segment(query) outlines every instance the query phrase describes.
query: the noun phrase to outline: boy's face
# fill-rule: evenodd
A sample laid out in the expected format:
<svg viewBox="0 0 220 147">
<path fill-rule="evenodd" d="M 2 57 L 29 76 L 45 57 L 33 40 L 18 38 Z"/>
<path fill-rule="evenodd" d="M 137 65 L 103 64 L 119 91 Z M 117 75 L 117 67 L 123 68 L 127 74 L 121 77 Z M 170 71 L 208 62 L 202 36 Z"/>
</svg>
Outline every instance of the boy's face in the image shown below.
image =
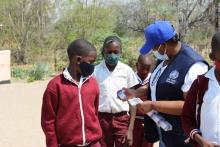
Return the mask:
<svg viewBox="0 0 220 147">
<path fill-rule="evenodd" d="M 91 64 L 95 62 L 97 55 L 96 51 L 93 51 L 89 52 L 90 53 L 86 56 L 77 56 L 78 60 L 77 59 L 78 63 L 79 64 L 83 62 L 87 62 L 85 63 Z"/>
<path fill-rule="evenodd" d="M 137 73 L 143 81 L 148 75 L 151 69 L 151 65 L 147 64 L 142 64 L 144 63 L 137 62 L 136 65 Z"/>
<path fill-rule="evenodd" d="M 211 60 L 213 60 L 217 70 L 218 71 L 220 72 L 220 50 L 216 50 L 212 52 L 209 54 Z"/>
<path fill-rule="evenodd" d="M 75 68 L 77 72 L 78 73 L 84 76 L 85 77 L 86 77 L 92 74 L 94 70 L 94 65 L 91 64 L 94 63 L 96 59 L 97 54 L 96 51 L 91 51 L 87 54 L 89 55 L 83 56 L 74 56 L 71 61 L 73 66 L 75 66 L 71 68 Z"/>
<path fill-rule="evenodd" d="M 216 50 L 213 54 L 212 52 L 213 56 L 212 54 L 213 58 L 213 59 L 215 63 L 216 69 L 219 73 L 220 71 L 220 50 Z"/>
<path fill-rule="evenodd" d="M 220 50 L 216 50 L 216 51 L 210 53 L 209 56 L 211 60 L 215 61 L 219 61 L 220 63 Z"/>
<path fill-rule="evenodd" d="M 218 51 L 215 51 L 214 56 L 215 60 L 220 62 L 220 50 L 216 50 Z"/>
</svg>

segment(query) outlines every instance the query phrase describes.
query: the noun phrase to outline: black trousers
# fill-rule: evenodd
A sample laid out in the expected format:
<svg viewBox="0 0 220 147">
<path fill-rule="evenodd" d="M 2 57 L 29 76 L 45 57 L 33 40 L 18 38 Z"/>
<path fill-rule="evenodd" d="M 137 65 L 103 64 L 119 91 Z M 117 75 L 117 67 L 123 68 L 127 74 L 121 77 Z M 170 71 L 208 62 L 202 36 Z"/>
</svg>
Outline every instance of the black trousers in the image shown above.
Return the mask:
<svg viewBox="0 0 220 147">
<path fill-rule="evenodd" d="M 185 135 L 182 130 L 178 130 L 178 132 L 169 131 L 165 132 L 166 131 L 161 130 L 162 139 L 166 147 L 192 147 L 192 145 L 188 144 L 187 144 L 184 142 L 187 137 Z"/>
</svg>

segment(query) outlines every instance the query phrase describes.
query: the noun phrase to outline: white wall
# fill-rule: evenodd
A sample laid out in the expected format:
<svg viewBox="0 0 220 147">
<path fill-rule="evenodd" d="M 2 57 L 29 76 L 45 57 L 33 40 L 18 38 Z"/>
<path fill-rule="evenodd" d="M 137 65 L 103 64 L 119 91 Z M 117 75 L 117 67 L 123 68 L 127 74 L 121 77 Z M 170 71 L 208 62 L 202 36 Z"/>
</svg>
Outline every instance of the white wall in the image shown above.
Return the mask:
<svg viewBox="0 0 220 147">
<path fill-rule="evenodd" d="M 10 82 L 11 76 L 10 61 L 11 60 L 10 57 L 10 52 L 11 54 L 10 50 L 0 50 L 0 83 L 3 82 L 8 82 L 6 81 Z"/>
</svg>

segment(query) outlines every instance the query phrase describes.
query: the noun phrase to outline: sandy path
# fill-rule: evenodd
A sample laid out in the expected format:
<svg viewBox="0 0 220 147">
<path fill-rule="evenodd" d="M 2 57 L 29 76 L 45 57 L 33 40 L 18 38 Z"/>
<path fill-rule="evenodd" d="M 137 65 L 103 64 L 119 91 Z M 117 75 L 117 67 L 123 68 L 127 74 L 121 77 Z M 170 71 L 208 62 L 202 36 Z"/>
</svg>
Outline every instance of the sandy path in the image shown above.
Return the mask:
<svg viewBox="0 0 220 147">
<path fill-rule="evenodd" d="M 6 84 L 0 85 L 0 147 L 45 147 L 45 142 L 44 135 L 41 129 L 40 122 L 40 117 L 42 100 L 42 96 L 48 82 L 49 81 L 37 81 L 32 83 L 23 83 L 17 82 L 19 83 Z"/>
<path fill-rule="evenodd" d="M 3 147 L 44 147 L 44 135 L 41 129 L 40 122 L 40 115 L 42 99 L 42 95 L 48 81 L 38 81 L 31 83 L 16 83 L 0 85 L 0 113 L 1 111 L 0 118 L 0 146 Z"/>
</svg>

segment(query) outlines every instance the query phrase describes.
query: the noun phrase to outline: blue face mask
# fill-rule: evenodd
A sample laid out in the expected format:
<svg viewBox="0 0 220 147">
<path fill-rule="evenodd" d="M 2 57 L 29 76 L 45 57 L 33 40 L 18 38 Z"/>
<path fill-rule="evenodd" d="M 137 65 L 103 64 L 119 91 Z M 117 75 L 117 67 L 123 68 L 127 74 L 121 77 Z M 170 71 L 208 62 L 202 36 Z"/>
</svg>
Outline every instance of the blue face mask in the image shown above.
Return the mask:
<svg viewBox="0 0 220 147">
<path fill-rule="evenodd" d="M 107 64 L 112 65 L 116 65 L 118 62 L 120 58 L 120 54 L 110 53 L 112 54 L 104 54 L 104 57 Z"/>
<path fill-rule="evenodd" d="M 164 61 L 169 59 L 169 58 L 166 53 L 166 49 L 165 48 L 164 54 L 160 54 L 159 51 L 159 50 L 161 46 L 162 45 L 160 45 L 157 51 L 153 51 L 154 56 L 159 60 L 160 60 Z"/>
<path fill-rule="evenodd" d="M 157 51 L 153 51 L 154 56 L 159 60 L 164 61 L 169 59 L 167 55 L 168 54 L 161 55 L 163 54 L 161 54 Z"/>
</svg>

